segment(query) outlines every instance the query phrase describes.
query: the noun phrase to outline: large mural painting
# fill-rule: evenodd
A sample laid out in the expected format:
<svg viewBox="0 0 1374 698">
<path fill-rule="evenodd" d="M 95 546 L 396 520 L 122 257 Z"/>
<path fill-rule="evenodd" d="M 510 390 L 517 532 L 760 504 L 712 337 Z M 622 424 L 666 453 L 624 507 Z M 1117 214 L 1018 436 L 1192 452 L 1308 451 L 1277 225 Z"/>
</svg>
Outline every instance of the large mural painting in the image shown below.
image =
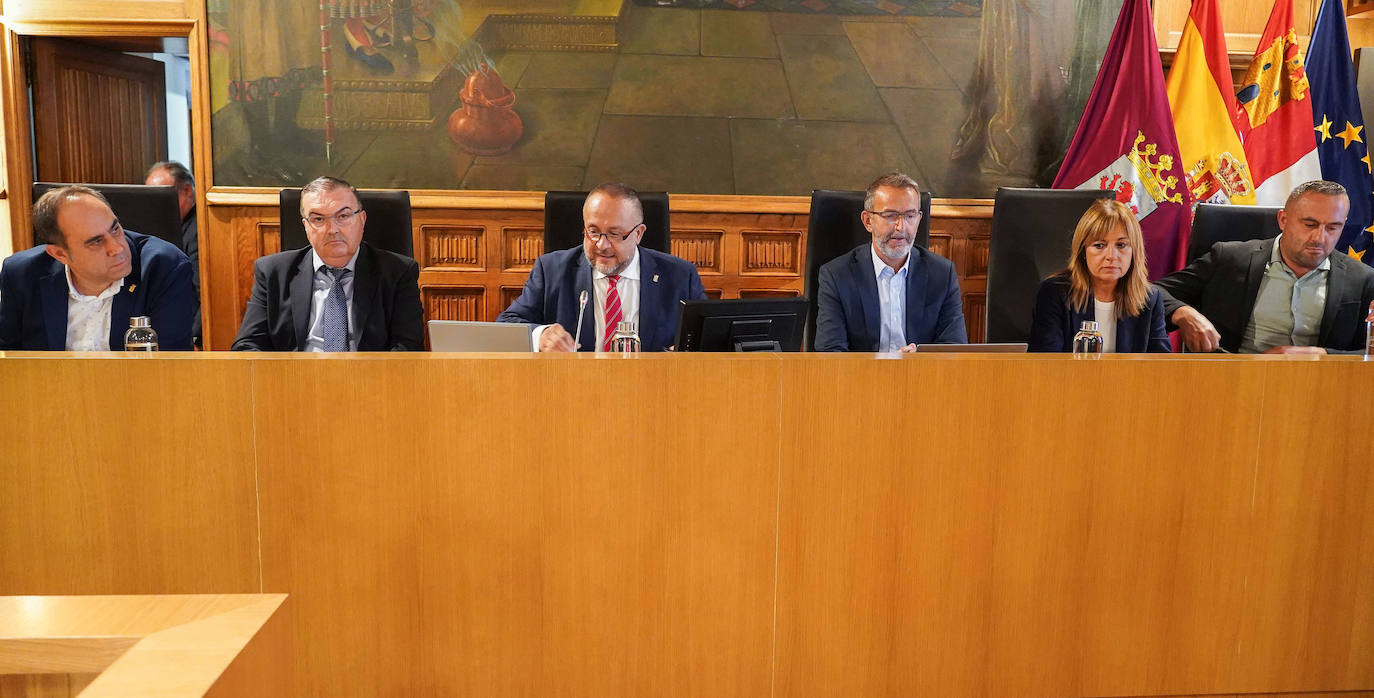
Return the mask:
<svg viewBox="0 0 1374 698">
<path fill-rule="evenodd" d="M 291 186 L 328 172 L 361 186 L 443 190 L 514 190 L 583 189 L 610 178 L 630 182 L 642 189 L 697 194 L 806 195 L 814 188 L 859 188 L 881 170 L 909 171 L 940 197 L 989 197 L 998 186 L 1046 184 L 1051 180 L 1092 84 L 1121 0 L 252 0 L 209 0 L 215 186 Z"/>
</svg>

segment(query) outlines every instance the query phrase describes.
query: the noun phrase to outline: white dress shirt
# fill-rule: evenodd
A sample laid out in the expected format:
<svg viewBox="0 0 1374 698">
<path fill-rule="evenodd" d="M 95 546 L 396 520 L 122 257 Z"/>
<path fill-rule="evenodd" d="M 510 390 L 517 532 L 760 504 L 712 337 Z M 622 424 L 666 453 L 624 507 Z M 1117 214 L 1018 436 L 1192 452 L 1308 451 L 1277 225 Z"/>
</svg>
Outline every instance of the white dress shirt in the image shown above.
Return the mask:
<svg viewBox="0 0 1374 698">
<path fill-rule="evenodd" d="M 1103 341 L 1103 353 L 1116 353 L 1116 331 L 1117 325 L 1114 301 L 1103 302 L 1094 298 L 1094 319 L 1098 325 L 1098 329 Z"/>
<path fill-rule="evenodd" d="M 80 293 L 73 284 L 70 268 L 66 268 L 65 272 L 69 290 L 65 349 L 69 351 L 111 351 L 110 340 L 112 299 L 122 288 L 125 280 L 121 278 L 96 296 L 87 296 Z M 124 350 L 122 344 L 114 350 Z"/>
<path fill-rule="evenodd" d="M 895 271 L 883 261 L 871 244 L 870 249 L 877 285 L 880 308 L 880 320 L 881 328 L 878 352 L 898 352 L 907 344 L 904 332 L 906 283 L 911 257 L 910 251 L 900 269 Z"/>
<path fill-rule="evenodd" d="M 620 297 L 622 321 L 632 322 L 638 330 L 639 325 L 640 259 L 639 249 L 636 247 L 633 258 L 625 269 L 620 272 L 617 284 L 617 292 Z M 594 351 L 600 351 L 606 338 L 606 317 L 605 313 L 606 299 L 609 289 L 608 276 L 592 267 L 592 296 L 587 303 L 591 308 L 594 325 Z M 534 350 L 539 352 L 539 344 L 543 331 L 550 325 L 540 325 L 533 331 L 532 340 Z M 576 319 L 573 326 L 564 328 L 570 334 L 577 332 Z M 574 343 L 579 338 L 574 337 Z"/>
<path fill-rule="evenodd" d="M 334 277 L 322 268 L 327 265 L 312 249 L 313 287 L 309 328 L 305 351 L 316 352 L 324 352 L 324 340 L 321 309 L 334 282 Z M 341 281 L 348 309 L 348 351 L 357 351 L 360 333 L 355 331 L 354 311 L 352 302 L 356 262 L 360 248 L 350 259 L 344 267 L 351 272 L 346 278 Z"/>
</svg>

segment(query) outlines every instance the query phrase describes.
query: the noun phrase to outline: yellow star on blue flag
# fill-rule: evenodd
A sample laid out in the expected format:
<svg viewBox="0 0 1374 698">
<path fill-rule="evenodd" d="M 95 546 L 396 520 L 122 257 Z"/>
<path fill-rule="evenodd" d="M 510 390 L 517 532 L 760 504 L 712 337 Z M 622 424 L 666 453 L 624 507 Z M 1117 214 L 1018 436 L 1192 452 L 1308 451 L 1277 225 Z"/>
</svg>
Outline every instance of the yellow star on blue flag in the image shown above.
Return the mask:
<svg viewBox="0 0 1374 698">
<path fill-rule="evenodd" d="M 1357 91 L 1343 4 L 1337 0 L 1322 0 L 1307 56 L 1306 72 L 1309 79 L 1314 131 L 1318 134 L 1317 153 L 1323 179 L 1338 182 L 1347 189 L 1350 204 L 1346 224 L 1336 245 L 1336 250 L 1344 250 L 1352 257 L 1374 267 L 1374 254 L 1363 253 L 1374 243 L 1366 229 L 1374 227 L 1374 177 L 1371 173 L 1371 159 L 1363 134 L 1364 120 Z"/>
</svg>

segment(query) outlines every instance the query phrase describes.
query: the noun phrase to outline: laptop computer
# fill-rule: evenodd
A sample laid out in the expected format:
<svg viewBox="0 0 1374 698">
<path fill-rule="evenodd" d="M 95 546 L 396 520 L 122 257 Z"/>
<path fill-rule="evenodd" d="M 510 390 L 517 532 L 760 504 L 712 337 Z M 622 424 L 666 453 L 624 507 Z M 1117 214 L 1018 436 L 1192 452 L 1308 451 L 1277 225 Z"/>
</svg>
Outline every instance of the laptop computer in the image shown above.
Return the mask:
<svg viewBox="0 0 1374 698">
<path fill-rule="evenodd" d="M 918 344 L 915 350 L 919 353 L 943 352 L 948 353 L 1025 353 L 1028 349 L 1028 343 L 986 343 L 964 344 L 935 344 Z"/>
<path fill-rule="evenodd" d="M 428 324 L 431 350 L 435 352 L 532 352 L 531 325 L 523 323 L 430 320 Z"/>
</svg>

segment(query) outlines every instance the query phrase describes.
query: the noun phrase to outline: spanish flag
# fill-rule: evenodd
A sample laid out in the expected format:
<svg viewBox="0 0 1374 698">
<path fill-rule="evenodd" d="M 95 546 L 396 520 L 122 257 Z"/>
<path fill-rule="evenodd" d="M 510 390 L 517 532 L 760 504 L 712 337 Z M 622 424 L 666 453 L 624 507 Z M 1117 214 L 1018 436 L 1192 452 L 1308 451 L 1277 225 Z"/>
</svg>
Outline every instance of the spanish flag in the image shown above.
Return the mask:
<svg viewBox="0 0 1374 698">
<path fill-rule="evenodd" d="M 1175 59 L 1167 80 L 1167 92 L 1188 187 L 1196 202 L 1246 204 L 1257 203 L 1249 166 L 1237 130 L 1239 117 L 1233 90 L 1218 0 L 1193 0 L 1188 18 L 1184 27 Z"/>
</svg>

